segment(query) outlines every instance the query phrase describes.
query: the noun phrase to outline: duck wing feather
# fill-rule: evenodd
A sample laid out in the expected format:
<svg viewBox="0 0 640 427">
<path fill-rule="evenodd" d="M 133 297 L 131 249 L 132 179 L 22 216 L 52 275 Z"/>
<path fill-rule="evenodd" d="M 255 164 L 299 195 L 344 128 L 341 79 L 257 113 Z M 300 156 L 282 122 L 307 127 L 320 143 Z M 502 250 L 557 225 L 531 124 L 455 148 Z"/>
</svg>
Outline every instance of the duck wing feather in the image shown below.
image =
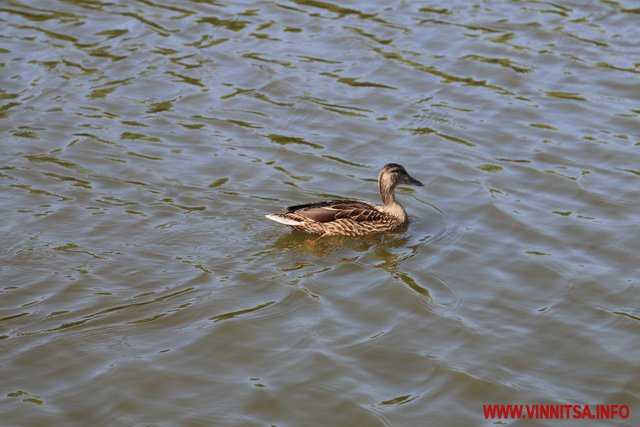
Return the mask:
<svg viewBox="0 0 640 427">
<path fill-rule="evenodd" d="M 355 200 L 342 200 L 338 199 L 306 204 L 291 206 L 287 208 L 287 213 L 291 213 L 296 214 L 317 222 L 325 223 L 341 219 L 350 219 L 357 222 L 376 221 L 384 220 L 386 216 L 373 205 L 366 202 Z"/>
</svg>

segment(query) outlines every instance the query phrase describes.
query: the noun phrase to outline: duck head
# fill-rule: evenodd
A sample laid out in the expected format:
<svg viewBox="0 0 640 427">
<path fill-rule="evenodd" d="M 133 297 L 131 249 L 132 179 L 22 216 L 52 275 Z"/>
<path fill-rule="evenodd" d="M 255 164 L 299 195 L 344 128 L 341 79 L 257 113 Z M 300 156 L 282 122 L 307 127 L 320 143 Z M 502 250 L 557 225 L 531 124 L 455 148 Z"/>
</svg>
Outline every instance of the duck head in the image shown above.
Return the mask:
<svg viewBox="0 0 640 427">
<path fill-rule="evenodd" d="M 378 179 L 381 191 L 384 189 L 388 191 L 393 190 L 398 185 L 403 185 L 424 186 L 421 182 L 410 176 L 404 167 L 398 164 L 390 163 L 384 166 L 380 172 Z"/>
</svg>

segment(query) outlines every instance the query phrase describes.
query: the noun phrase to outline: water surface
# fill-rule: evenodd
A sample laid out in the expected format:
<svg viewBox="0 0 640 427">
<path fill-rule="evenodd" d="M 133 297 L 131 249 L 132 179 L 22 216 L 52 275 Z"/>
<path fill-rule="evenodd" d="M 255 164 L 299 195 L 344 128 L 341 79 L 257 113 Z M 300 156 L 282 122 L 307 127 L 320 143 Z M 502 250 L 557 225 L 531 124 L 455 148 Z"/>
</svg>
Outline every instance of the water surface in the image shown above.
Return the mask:
<svg viewBox="0 0 640 427">
<path fill-rule="evenodd" d="M 0 408 L 6 425 L 425 426 L 495 425 L 483 417 L 483 403 L 629 404 L 631 419 L 607 420 L 607 425 L 629 425 L 640 422 L 639 307 L 640 95 L 639 8 L 631 1 L 334 2 L 299 0 L 252 2 L 247 1 L 6 1 L 0 5 L 0 127 L 1 260 L 0 333 Z M 427 186 L 397 191 L 413 221 L 406 231 L 356 239 L 334 238 L 315 241 L 263 218 L 287 205 L 327 198 L 348 197 L 377 201 L 375 178 L 383 163 L 399 162 Z M 537 420 L 536 425 L 585 425 L 583 421 Z"/>
</svg>

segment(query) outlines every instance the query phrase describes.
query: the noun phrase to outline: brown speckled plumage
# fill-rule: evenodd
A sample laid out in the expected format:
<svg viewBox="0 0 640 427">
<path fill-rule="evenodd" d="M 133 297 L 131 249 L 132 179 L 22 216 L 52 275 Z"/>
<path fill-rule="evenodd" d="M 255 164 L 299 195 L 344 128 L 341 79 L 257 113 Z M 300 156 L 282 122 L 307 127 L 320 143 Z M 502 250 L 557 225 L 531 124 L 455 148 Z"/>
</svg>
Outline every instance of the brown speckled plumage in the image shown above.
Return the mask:
<svg viewBox="0 0 640 427">
<path fill-rule="evenodd" d="M 376 206 L 359 200 L 328 200 L 319 202 L 288 207 L 284 213 L 265 215 L 269 219 L 282 223 L 300 231 L 325 236 L 334 236 L 338 235 L 351 236 L 360 236 L 376 232 L 393 230 L 403 226 L 408 223 L 408 218 L 404 209 L 395 199 L 394 189 L 399 184 L 422 186 L 423 184 L 411 177 L 403 167 L 397 164 L 387 164 L 382 169 L 378 177 L 379 191 L 383 202 L 382 206 Z"/>
</svg>

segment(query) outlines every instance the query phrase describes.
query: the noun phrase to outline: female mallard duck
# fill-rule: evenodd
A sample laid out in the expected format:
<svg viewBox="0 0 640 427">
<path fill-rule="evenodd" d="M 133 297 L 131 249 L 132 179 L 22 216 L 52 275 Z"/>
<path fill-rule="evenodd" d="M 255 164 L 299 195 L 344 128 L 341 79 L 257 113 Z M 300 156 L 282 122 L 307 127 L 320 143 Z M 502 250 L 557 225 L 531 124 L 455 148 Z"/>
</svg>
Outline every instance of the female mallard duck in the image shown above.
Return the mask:
<svg viewBox="0 0 640 427">
<path fill-rule="evenodd" d="M 286 225 L 300 231 L 327 236 L 343 235 L 348 236 L 360 236 L 375 232 L 394 230 L 408 223 L 408 217 L 405 210 L 395 199 L 395 189 L 399 184 L 423 186 L 421 182 L 411 177 L 401 165 L 390 163 L 383 167 L 378 177 L 379 191 L 383 202 L 382 206 L 376 206 L 363 201 L 351 200 L 330 200 L 287 207 L 285 213 L 265 215 L 269 219 Z"/>
</svg>

